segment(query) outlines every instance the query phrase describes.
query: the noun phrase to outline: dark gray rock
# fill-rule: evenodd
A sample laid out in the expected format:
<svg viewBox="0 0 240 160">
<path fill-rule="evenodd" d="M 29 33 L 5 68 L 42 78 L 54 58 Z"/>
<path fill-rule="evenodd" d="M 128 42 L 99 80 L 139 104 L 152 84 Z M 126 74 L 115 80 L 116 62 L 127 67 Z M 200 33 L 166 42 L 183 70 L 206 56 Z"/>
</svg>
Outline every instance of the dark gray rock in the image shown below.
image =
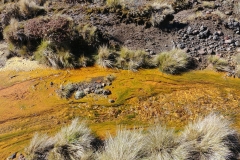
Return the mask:
<svg viewBox="0 0 240 160">
<path fill-rule="evenodd" d="M 181 43 L 177 45 L 177 48 L 182 49 L 186 48 L 185 47 L 185 45 Z"/>
<path fill-rule="evenodd" d="M 103 89 L 98 89 L 93 92 L 96 94 L 102 94 L 103 93 Z"/>
<path fill-rule="evenodd" d="M 110 103 L 114 103 L 116 101 L 112 99 L 109 99 L 108 102 Z"/>
<path fill-rule="evenodd" d="M 103 90 L 103 94 L 106 95 L 111 95 L 111 91 L 107 89 L 108 90 Z"/>
<path fill-rule="evenodd" d="M 199 33 L 199 31 L 197 30 L 195 30 L 191 33 L 194 35 L 200 34 Z"/>
<path fill-rule="evenodd" d="M 208 28 L 207 27 L 202 25 L 200 28 L 200 32 L 204 31 Z"/>
</svg>

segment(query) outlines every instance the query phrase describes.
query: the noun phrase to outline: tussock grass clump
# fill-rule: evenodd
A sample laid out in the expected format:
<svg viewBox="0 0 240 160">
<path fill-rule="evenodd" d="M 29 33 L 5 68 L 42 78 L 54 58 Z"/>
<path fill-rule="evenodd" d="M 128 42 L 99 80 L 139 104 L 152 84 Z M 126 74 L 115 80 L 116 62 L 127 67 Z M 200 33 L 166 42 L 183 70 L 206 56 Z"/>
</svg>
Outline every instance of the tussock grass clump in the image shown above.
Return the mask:
<svg viewBox="0 0 240 160">
<path fill-rule="evenodd" d="M 97 63 L 100 67 L 107 68 L 111 67 L 112 68 L 114 64 L 114 55 L 111 51 L 107 46 L 100 46 L 98 50 Z"/>
<path fill-rule="evenodd" d="M 227 60 L 216 55 L 212 55 L 208 57 L 208 63 L 213 65 L 213 68 L 218 71 L 227 71 L 229 70 L 228 66 L 228 62 Z"/>
<path fill-rule="evenodd" d="M 153 11 L 150 21 L 152 24 L 152 26 L 159 26 L 163 23 L 168 22 L 172 20 L 174 18 L 172 14 L 174 13 L 174 11 L 171 5 L 165 3 L 161 4 L 163 3 L 154 2 L 151 6 L 153 10 Z"/>
<path fill-rule="evenodd" d="M 131 50 L 126 47 L 122 47 L 118 54 L 119 54 L 118 58 L 117 59 L 117 64 L 118 68 L 127 69 L 133 71 L 137 71 L 138 68 L 143 67 L 151 67 L 153 63 L 152 64 L 151 57 L 149 57 L 145 51 L 139 50 Z"/>
<path fill-rule="evenodd" d="M 170 50 L 172 51 L 160 53 L 157 57 L 156 59 L 156 63 L 159 67 L 160 71 L 171 74 L 176 74 L 180 73 L 185 70 L 186 70 L 188 65 L 190 61 L 190 59 L 186 52 L 182 50 Z"/>
<path fill-rule="evenodd" d="M 11 19 L 19 19 L 21 15 L 21 13 L 20 13 L 18 5 L 15 3 L 9 3 L 11 4 L 7 4 L 2 12 L 1 13 L 5 16 L 2 16 L 0 22 L 1 20 L 2 27 L 4 28 L 10 24 Z"/>
<path fill-rule="evenodd" d="M 15 54 L 24 55 L 27 53 L 28 49 L 25 45 L 24 42 L 26 38 L 26 36 L 24 34 L 24 28 L 23 23 L 15 19 L 11 19 L 10 24 L 8 26 L 4 28 L 3 32 L 3 36 L 6 41 L 7 41 L 8 45 L 8 47 L 9 51 Z"/>
<path fill-rule="evenodd" d="M 186 159 L 188 156 L 188 149 L 186 144 L 182 144 L 175 133 L 175 129 L 168 129 L 158 124 L 156 126 L 149 129 L 144 139 L 145 141 L 145 151 L 147 151 L 147 155 L 150 156 L 146 159 L 155 160 L 177 160 Z"/>
<path fill-rule="evenodd" d="M 144 141 L 143 139 L 144 137 L 141 131 L 137 130 L 134 130 L 118 129 L 115 137 L 113 137 L 109 135 L 109 138 L 106 140 L 104 148 L 104 151 L 100 153 L 101 152 L 97 153 L 97 159 L 100 160 L 138 160 L 142 158 L 145 154 L 144 147 Z"/>
<path fill-rule="evenodd" d="M 43 135 L 35 134 L 31 141 L 29 146 L 25 149 L 25 152 L 27 156 L 28 160 L 42 160 L 46 158 L 48 153 L 52 148 L 53 150 L 54 145 L 56 141 L 55 139 L 48 136 L 47 135 Z"/>
<path fill-rule="evenodd" d="M 68 48 L 56 48 L 59 47 L 55 45 L 49 41 L 43 40 L 34 53 L 35 58 L 39 63 L 44 64 L 45 64 L 54 68 L 74 68 L 78 65 L 76 61 L 76 57 L 72 54 Z"/>
<path fill-rule="evenodd" d="M 240 151 L 240 141 L 236 131 L 231 128 L 231 123 L 220 116 L 212 113 L 203 119 L 200 119 L 195 122 L 191 123 L 184 128 L 184 130 L 178 133 L 173 129 L 168 129 L 158 124 L 155 126 L 150 128 L 144 132 L 142 129 L 138 129 L 128 130 L 124 128 L 119 128 L 116 133 L 115 137 L 109 135 L 109 138 L 105 140 L 104 145 L 95 138 L 85 122 L 79 122 L 78 119 L 74 119 L 70 125 L 62 128 L 53 138 L 51 138 L 45 135 L 39 136 L 37 133 L 33 138 L 30 144 L 26 150 L 27 157 L 30 160 L 76 160 L 154 160 L 232 160 L 238 158 Z"/>
<path fill-rule="evenodd" d="M 84 160 L 88 160 L 93 159 L 93 155 L 94 149 L 92 145 L 95 139 L 90 130 L 84 121 L 79 122 L 77 118 L 72 121 L 72 122 L 69 126 L 63 127 L 60 132 L 57 133 L 55 137 L 49 137 L 46 135 L 40 135 L 36 134 L 31 141 L 30 144 L 25 150 L 28 160 L 80 160 L 78 159 Z"/>
<path fill-rule="evenodd" d="M 73 160 L 82 159 L 88 159 L 88 157 L 91 157 L 92 150 L 92 146 L 91 144 L 94 139 L 90 129 L 87 126 L 85 122 L 83 122 L 79 123 L 78 119 L 74 119 L 70 125 L 61 129 L 61 131 L 55 136 L 56 142 L 53 150 L 50 152 L 49 159 L 55 160 L 56 159 L 60 160 L 64 160 L 75 159 Z"/>
<path fill-rule="evenodd" d="M 195 122 L 196 123 L 191 123 L 186 127 L 182 133 L 181 137 L 182 139 L 182 143 L 189 143 L 190 145 L 189 150 L 188 148 L 189 155 L 188 159 L 191 160 L 195 160 L 197 159 L 202 160 L 206 160 L 235 159 L 240 150 L 239 145 L 239 141 L 237 136 L 236 131 L 231 128 L 230 127 L 230 121 L 226 120 L 215 114 L 210 114 L 208 116 L 201 120 L 201 119 Z"/>
<path fill-rule="evenodd" d="M 88 44 L 92 45 L 96 45 L 99 41 L 100 35 L 101 37 L 99 30 L 98 31 L 97 27 L 94 26 L 89 24 L 81 24 L 80 26 L 79 24 L 76 28 L 76 29 L 80 36 L 82 36 L 83 40 L 87 42 Z"/>
<path fill-rule="evenodd" d="M 36 2 L 32 0 L 21 0 L 17 3 L 19 4 L 19 9 L 23 16 L 26 17 L 31 17 L 36 16 L 39 12 L 43 12 L 44 11 L 44 7 L 42 7 L 36 4 Z"/>
</svg>

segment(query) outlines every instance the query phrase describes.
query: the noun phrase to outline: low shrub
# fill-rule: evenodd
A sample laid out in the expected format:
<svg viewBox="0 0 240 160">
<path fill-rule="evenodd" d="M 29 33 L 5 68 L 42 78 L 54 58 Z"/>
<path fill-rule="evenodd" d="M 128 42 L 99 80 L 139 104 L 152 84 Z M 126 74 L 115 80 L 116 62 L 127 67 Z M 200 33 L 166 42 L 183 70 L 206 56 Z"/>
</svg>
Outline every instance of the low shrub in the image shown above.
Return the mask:
<svg viewBox="0 0 240 160">
<path fill-rule="evenodd" d="M 172 50 L 168 52 L 163 52 L 159 54 L 156 58 L 156 63 L 159 67 L 160 71 L 171 74 L 177 74 L 181 73 L 181 72 L 186 70 L 190 61 L 190 59 L 186 52 L 182 50 Z"/>
<path fill-rule="evenodd" d="M 71 41 L 75 38 L 74 31 L 75 33 L 74 27 L 74 23 L 72 19 L 73 18 L 66 16 L 62 15 L 60 16 L 55 16 L 51 18 L 49 22 L 45 25 L 43 34 L 45 39 L 58 43 L 69 43 L 69 41 Z"/>
<path fill-rule="evenodd" d="M 27 37 L 31 39 L 42 39 L 44 36 L 45 31 L 45 27 L 50 20 L 50 18 L 45 16 L 46 17 L 39 17 L 28 20 L 24 23 L 24 32 Z"/>
</svg>

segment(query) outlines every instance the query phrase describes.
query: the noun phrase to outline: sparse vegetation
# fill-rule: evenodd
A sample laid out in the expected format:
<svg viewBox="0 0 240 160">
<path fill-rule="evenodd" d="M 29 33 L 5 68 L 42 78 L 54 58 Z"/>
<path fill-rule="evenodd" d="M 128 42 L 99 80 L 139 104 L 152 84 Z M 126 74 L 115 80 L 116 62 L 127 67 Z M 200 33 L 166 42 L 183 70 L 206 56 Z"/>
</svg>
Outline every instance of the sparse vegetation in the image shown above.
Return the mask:
<svg viewBox="0 0 240 160">
<path fill-rule="evenodd" d="M 159 54 L 159 55 L 156 59 L 156 63 L 158 64 L 160 71 L 167 73 L 173 74 L 177 74 L 182 72 L 182 71 L 186 70 L 190 61 L 190 59 L 188 55 L 182 50 L 173 50 L 169 52 L 164 52 Z"/>
</svg>

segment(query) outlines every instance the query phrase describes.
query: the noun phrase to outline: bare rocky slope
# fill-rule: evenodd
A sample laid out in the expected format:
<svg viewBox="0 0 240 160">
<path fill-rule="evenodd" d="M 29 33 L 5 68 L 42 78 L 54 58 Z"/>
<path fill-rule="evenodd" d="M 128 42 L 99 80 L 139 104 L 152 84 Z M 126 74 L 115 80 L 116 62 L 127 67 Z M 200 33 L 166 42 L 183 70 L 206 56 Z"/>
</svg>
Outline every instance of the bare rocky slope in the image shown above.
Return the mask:
<svg viewBox="0 0 240 160">
<path fill-rule="evenodd" d="M 217 71 L 225 71 L 234 76 L 237 71 L 236 55 L 240 50 L 240 18 L 238 14 L 240 11 L 240 3 L 236 0 L 225 0 L 205 1 L 197 0 L 165 1 L 157 1 L 157 2 L 145 0 L 139 1 L 127 1 L 122 3 L 98 0 L 92 1 L 35 1 L 31 4 L 26 0 L 14 2 L 6 2 L 1 5 L 0 15 L 1 19 L 0 26 L 2 33 L 0 37 L 8 43 L 8 48 L 0 56 L 0 62 L 2 67 L 7 59 L 13 56 L 21 56 L 31 59 L 35 59 L 50 66 L 62 68 L 75 67 L 83 67 L 94 63 L 94 56 L 99 46 L 106 45 L 113 50 L 117 51 L 123 46 L 133 50 L 144 50 L 151 57 L 166 51 L 174 49 L 180 49 L 185 50 L 192 60 L 188 68 L 191 69 L 204 69 L 210 64 L 219 63 L 217 67 Z M 52 48 L 43 54 L 38 52 L 45 41 L 49 41 L 53 43 L 46 48 Z M 53 60 L 51 52 L 65 53 L 65 59 Z M 218 59 L 209 60 L 211 55 Z M 225 61 L 218 62 L 219 59 Z"/>
</svg>

